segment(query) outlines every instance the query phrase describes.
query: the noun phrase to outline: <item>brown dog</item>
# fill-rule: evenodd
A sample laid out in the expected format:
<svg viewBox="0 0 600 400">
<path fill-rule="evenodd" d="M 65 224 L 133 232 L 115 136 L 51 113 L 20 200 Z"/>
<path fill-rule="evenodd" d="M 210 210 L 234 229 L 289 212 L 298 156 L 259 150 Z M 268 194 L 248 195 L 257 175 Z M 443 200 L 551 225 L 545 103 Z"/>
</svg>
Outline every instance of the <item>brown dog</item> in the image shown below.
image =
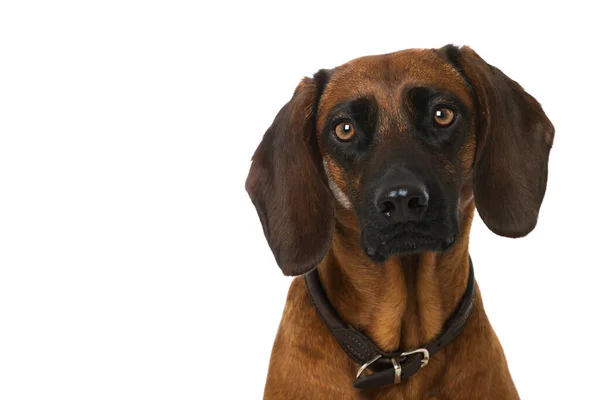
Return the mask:
<svg viewBox="0 0 600 400">
<path fill-rule="evenodd" d="M 417 348 L 437 337 L 464 293 L 469 273 L 468 238 L 475 207 L 490 230 L 502 236 L 519 237 L 528 234 L 535 226 L 546 186 L 548 157 L 555 131 L 538 102 L 498 69 L 489 65 L 468 47 L 447 46 L 441 49 L 407 50 L 384 55 L 359 58 L 331 70 L 321 70 L 312 78 L 303 78 L 290 101 L 279 112 L 254 155 L 246 187 L 257 210 L 269 245 L 285 275 L 302 275 L 316 267 L 330 303 L 346 322 L 366 335 L 383 351 Z M 427 366 L 401 383 L 370 390 L 356 390 L 352 385 L 359 366 L 345 353 L 314 309 L 303 278 L 293 280 L 272 354 L 265 392 L 266 399 L 518 399 L 501 347 L 483 309 L 480 293 L 476 288 L 473 307 L 462 333 L 433 357 Z"/>
</svg>

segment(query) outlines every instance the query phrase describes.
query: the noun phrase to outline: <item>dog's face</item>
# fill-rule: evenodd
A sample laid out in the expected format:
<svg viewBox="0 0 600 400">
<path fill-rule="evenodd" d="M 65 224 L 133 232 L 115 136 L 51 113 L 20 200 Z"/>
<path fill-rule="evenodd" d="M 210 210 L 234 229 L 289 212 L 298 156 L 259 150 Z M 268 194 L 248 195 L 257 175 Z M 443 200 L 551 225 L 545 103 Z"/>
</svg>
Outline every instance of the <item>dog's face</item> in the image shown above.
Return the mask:
<svg viewBox="0 0 600 400">
<path fill-rule="evenodd" d="M 458 233 L 458 218 L 461 202 L 461 187 L 467 183 L 474 160 L 475 140 L 473 99 L 467 83 L 458 71 L 439 53 L 428 50 L 411 50 L 381 56 L 360 58 L 327 72 L 327 80 L 320 99 L 316 117 L 316 131 L 329 185 L 338 202 L 344 207 L 356 211 L 361 231 L 361 245 L 371 258 L 381 262 L 393 254 L 431 250 L 445 250 L 453 243 Z"/>
<path fill-rule="evenodd" d="M 472 49 L 447 46 L 441 49 L 408 50 L 390 54 L 360 58 L 331 70 L 323 70 L 301 82 L 290 102 L 282 108 L 254 155 L 246 186 L 260 217 L 266 237 L 282 270 L 289 275 L 305 273 L 317 265 L 329 248 L 335 225 L 335 203 L 355 214 L 361 232 L 359 244 L 373 260 L 382 261 L 395 254 L 447 250 L 458 237 L 460 213 L 474 198 L 480 215 L 491 230 L 501 235 L 513 237 L 524 236 L 534 228 L 545 190 L 548 157 L 554 134 L 554 128 L 535 99 L 497 69 L 487 64 Z"/>
</svg>

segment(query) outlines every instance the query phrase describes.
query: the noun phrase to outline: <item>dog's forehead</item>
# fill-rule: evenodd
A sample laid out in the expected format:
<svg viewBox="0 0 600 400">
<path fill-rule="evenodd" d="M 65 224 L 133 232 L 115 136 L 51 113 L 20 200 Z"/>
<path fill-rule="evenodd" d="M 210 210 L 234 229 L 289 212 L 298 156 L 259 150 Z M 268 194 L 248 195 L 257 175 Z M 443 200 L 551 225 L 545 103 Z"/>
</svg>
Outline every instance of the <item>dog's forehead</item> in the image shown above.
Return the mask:
<svg viewBox="0 0 600 400">
<path fill-rule="evenodd" d="M 411 49 L 387 54 L 362 57 L 353 60 L 334 69 L 324 90 L 319 105 L 318 114 L 319 126 L 323 123 L 329 111 L 337 105 L 358 98 L 374 98 L 380 107 L 391 110 L 400 107 L 402 88 L 408 86 L 429 86 L 454 93 L 458 98 L 468 106 L 472 107 L 472 102 L 469 89 L 463 77 L 440 53 L 432 49 Z"/>
</svg>

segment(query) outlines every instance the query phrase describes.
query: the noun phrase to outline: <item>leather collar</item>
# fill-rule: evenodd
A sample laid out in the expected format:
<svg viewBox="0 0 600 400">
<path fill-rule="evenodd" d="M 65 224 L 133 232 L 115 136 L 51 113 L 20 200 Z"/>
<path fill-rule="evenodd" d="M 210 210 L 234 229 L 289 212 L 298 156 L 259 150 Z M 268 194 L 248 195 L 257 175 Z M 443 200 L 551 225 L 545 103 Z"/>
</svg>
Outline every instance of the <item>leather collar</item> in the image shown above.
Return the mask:
<svg viewBox="0 0 600 400">
<path fill-rule="evenodd" d="M 441 332 L 436 339 L 418 349 L 410 351 L 397 350 L 392 352 L 385 352 L 381 350 L 365 335 L 343 321 L 328 300 L 318 275 L 317 268 L 305 275 L 305 282 L 314 305 L 321 319 L 334 336 L 344 351 L 357 363 L 361 366 L 358 371 L 353 386 L 359 389 L 371 389 L 396 383 L 413 375 L 428 363 L 430 358 L 434 356 L 440 349 L 449 343 L 461 333 L 472 310 L 474 301 L 474 273 L 472 261 L 469 255 L 470 270 L 466 289 L 452 316 L 447 320 Z M 370 368 L 374 373 L 367 375 L 362 374 L 366 368 Z"/>
</svg>

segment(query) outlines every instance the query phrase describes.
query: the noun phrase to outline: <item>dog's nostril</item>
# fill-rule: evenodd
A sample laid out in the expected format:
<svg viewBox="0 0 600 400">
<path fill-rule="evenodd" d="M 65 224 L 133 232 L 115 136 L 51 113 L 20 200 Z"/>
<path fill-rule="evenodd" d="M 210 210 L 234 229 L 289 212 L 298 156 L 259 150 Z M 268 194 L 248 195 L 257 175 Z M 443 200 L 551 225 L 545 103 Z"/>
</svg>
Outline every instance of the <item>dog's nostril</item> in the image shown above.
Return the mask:
<svg viewBox="0 0 600 400">
<path fill-rule="evenodd" d="M 382 205 L 383 205 L 381 212 L 387 215 L 391 215 L 392 214 L 396 211 L 396 207 L 394 203 L 391 201 L 384 201 Z"/>
<path fill-rule="evenodd" d="M 418 196 L 419 197 L 414 197 L 409 200 L 408 203 L 408 207 L 409 209 L 418 210 L 424 208 L 426 205 L 426 201 L 424 197 Z"/>
</svg>

